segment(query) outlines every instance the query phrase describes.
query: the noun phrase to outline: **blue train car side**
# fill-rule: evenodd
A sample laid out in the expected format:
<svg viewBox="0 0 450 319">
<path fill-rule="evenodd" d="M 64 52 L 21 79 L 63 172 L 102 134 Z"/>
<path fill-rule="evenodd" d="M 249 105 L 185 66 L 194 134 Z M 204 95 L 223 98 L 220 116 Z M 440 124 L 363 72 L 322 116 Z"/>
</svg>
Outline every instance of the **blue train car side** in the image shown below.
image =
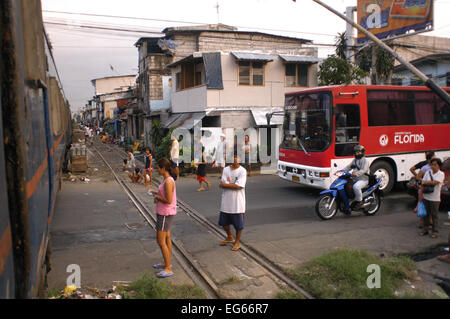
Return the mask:
<svg viewBox="0 0 450 319">
<path fill-rule="evenodd" d="M 71 124 L 70 109 L 63 92 L 49 42 L 43 26 L 40 0 L 5 0 L 0 2 L 0 26 L 2 34 L 0 46 L 1 119 L 0 132 L 0 227 L 0 298 L 32 298 L 38 296 L 44 284 L 48 267 L 48 253 L 49 231 L 56 195 L 59 190 L 63 164 L 71 137 Z"/>
</svg>

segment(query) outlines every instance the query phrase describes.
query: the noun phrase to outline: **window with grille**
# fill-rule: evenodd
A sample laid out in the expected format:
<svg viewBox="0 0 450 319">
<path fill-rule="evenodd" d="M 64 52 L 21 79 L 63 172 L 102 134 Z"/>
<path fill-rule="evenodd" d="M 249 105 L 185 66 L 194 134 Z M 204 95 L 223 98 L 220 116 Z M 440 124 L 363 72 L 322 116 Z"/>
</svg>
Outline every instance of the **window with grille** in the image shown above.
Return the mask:
<svg viewBox="0 0 450 319">
<path fill-rule="evenodd" d="M 308 64 L 299 64 L 289 63 L 285 65 L 285 82 L 287 87 L 307 87 L 308 85 Z"/>
<path fill-rule="evenodd" d="M 264 63 L 260 62 L 241 61 L 239 64 L 239 85 L 262 86 L 264 86 Z"/>
</svg>

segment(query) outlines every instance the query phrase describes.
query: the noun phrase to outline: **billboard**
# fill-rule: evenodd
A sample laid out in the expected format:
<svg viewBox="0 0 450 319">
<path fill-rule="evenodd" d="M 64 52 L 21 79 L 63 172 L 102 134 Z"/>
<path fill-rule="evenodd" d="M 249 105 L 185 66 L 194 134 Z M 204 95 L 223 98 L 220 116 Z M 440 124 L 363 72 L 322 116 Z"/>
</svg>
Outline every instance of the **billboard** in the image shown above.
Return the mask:
<svg viewBox="0 0 450 319">
<path fill-rule="evenodd" d="M 357 18 L 360 25 L 381 39 L 393 36 L 404 34 L 412 30 L 416 31 L 428 29 L 431 30 L 433 25 L 433 0 L 358 0 L 357 5 Z M 369 40 L 363 33 L 359 32 L 357 40 L 359 44 Z"/>
</svg>

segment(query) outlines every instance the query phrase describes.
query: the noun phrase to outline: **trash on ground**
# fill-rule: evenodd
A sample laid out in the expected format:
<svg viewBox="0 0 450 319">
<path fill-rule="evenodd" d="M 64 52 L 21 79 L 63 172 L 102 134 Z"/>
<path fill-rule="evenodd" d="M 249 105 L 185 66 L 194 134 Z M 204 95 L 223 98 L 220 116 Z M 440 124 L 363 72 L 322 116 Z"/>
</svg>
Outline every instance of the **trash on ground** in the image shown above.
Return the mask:
<svg viewBox="0 0 450 319">
<path fill-rule="evenodd" d="M 56 296 L 51 297 L 50 299 L 123 299 L 123 296 L 119 293 L 115 292 L 117 287 L 128 287 L 130 282 L 122 281 L 114 281 L 113 284 L 113 288 L 108 290 L 102 290 L 97 288 L 87 287 L 78 288 L 73 285 L 71 286 L 67 286 Z"/>
</svg>

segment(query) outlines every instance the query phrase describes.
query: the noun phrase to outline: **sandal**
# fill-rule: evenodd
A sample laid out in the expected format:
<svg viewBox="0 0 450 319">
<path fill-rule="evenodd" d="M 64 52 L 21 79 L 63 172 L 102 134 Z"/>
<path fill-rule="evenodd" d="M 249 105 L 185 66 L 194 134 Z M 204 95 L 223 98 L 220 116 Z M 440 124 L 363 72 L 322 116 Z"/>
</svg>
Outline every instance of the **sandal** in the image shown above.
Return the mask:
<svg viewBox="0 0 450 319">
<path fill-rule="evenodd" d="M 169 277 L 173 275 L 173 272 L 169 273 L 168 273 L 164 270 L 163 270 L 157 274 L 155 275 L 159 278 L 164 278 Z"/>
<path fill-rule="evenodd" d="M 431 238 L 437 238 L 438 236 L 438 234 L 437 233 L 433 233 L 431 236 Z"/>
<path fill-rule="evenodd" d="M 221 242 L 220 243 L 221 246 L 224 246 L 228 244 L 229 243 L 230 243 L 234 242 L 234 238 L 233 240 L 224 240 Z"/>
<path fill-rule="evenodd" d="M 158 269 L 165 269 L 165 265 L 164 265 L 160 263 L 158 264 L 153 265 L 153 268 Z"/>
<path fill-rule="evenodd" d="M 420 236 L 424 236 L 428 234 L 428 231 L 423 231 L 419 233 Z"/>
<path fill-rule="evenodd" d="M 235 246 L 230 250 L 234 251 L 238 251 L 240 248 L 240 246 L 235 247 L 237 246 Z"/>
</svg>

